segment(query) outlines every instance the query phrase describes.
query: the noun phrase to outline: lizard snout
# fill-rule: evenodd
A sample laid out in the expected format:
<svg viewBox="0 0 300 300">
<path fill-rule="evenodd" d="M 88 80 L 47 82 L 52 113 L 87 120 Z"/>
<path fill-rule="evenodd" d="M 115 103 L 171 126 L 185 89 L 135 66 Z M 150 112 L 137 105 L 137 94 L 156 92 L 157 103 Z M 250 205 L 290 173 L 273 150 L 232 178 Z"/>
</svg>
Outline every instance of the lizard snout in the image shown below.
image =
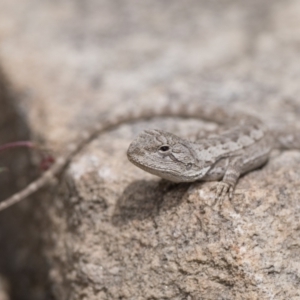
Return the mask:
<svg viewBox="0 0 300 300">
<path fill-rule="evenodd" d="M 136 161 L 138 157 L 142 157 L 143 153 L 143 151 L 141 151 L 141 149 L 134 140 L 129 146 L 128 150 L 127 151 L 127 155 L 128 159 L 132 162 L 134 162 Z"/>
</svg>

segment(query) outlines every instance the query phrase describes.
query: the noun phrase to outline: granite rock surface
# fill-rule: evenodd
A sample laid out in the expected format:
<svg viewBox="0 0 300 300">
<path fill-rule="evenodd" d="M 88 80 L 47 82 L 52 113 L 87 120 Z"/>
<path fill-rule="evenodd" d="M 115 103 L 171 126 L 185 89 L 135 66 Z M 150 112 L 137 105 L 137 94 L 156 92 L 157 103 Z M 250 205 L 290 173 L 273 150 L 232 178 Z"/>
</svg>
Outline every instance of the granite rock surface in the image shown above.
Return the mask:
<svg viewBox="0 0 300 300">
<path fill-rule="evenodd" d="M 77 156 L 56 182 L 29 199 L 0 214 L 0 273 L 9 283 L 12 299 L 107 300 L 124 299 L 300 299 L 300 269 L 300 203 L 300 151 L 273 152 L 267 165 L 240 178 L 233 201 L 225 201 L 223 207 L 211 207 L 209 195 L 210 183 L 172 185 L 138 169 L 127 161 L 126 150 L 131 140 L 144 128 L 162 128 L 183 136 L 190 136 L 200 130 L 207 131 L 216 129 L 216 124 L 199 120 L 155 119 L 148 121 L 123 125 L 98 137 Z M 256 0 L 252 1 L 232 0 L 217 1 L 101 0 L 75 1 L 1 0 L 0 5 L 0 63 L 2 71 L 0 100 L 1 116 L 0 143 L 18 139 L 33 139 L 56 153 L 62 153 L 68 142 L 76 138 L 77 134 L 117 110 L 180 101 L 199 101 L 205 105 L 219 105 L 233 111 L 249 112 L 261 118 L 273 129 L 288 125 L 300 127 L 300 64 L 299 53 L 300 31 L 300 2 L 295 0 Z M 14 192 L 37 175 L 37 154 L 20 152 L 9 158 L 12 175 L 0 174 L 1 197 Z"/>
</svg>

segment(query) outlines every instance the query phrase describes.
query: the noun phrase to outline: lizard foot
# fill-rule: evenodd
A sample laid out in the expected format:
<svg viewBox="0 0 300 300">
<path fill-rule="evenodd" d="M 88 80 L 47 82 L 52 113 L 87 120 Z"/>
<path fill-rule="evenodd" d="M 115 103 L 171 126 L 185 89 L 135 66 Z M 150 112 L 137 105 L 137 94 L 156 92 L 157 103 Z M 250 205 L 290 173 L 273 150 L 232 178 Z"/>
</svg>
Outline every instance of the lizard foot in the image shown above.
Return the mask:
<svg viewBox="0 0 300 300">
<path fill-rule="evenodd" d="M 217 182 L 212 188 L 215 192 L 215 205 L 218 201 L 222 205 L 223 202 L 227 194 L 228 194 L 230 200 L 232 199 L 234 190 L 233 186 L 227 183 L 223 182 Z"/>
</svg>

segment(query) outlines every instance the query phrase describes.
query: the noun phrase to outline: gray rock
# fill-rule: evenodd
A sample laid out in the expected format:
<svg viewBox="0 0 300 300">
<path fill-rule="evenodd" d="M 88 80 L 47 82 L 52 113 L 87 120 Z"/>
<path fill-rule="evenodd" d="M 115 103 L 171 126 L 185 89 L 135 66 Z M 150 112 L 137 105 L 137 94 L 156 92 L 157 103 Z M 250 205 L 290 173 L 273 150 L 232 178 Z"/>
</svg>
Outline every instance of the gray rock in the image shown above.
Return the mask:
<svg viewBox="0 0 300 300">
<path fill-rule="evenodd" d="M 162 128 L 186 136 L 200 129 L 213 130 L 216 125 L 199 121 L 153 119 L 147 122 L 127 124 L 100 136 L 77 155 L 56 184 L 8 211 L 1 221 L 0 243 L 16 245 L 14 251 L 0 250 L 0 269 L 15 283 L 17 299 L 49 299 L 50 294 L 56 299 L 250 299 L 300 299 L 299 218 L 300 151 L 289 151 L 284 153 L 274 152 L 267 166 L 246 175 L 240 180 L 233 200 L 224 202 L 223 207 L 210 207 L 209 183 L 172 185 L 137 169 L 127 161 L 126 150 L 131 140 L 144 128 Z M 12 100 L 19 119 L 25 119 L 32 139 L 40 141 L 56 153 L 62 152 L 69 141 L 74 139 L 79 131 L 87 128 L 114 110 L 140 105 L 158 105 L 162 102 L 185 101 L 200 101 L 205 105 L 221 105 L 233 110 L 243 110 L 257 115 L 273 128 L 289 125 L 299 126 L 300 101 L 299 96 L 300 63 L 299 59 L 300 1 L 243 1 L 239 0 L 213 1 L 137 1 L 131 0 L 69 1 L 1 0 L 0 5 L 0 63 L 15 95 Z M 18 187 L 26 184 L 28 163 L 22 160 L 20 174 L 23 180 Z M 16 187 L 7 185 L 6 194 Z"/>
</svg>

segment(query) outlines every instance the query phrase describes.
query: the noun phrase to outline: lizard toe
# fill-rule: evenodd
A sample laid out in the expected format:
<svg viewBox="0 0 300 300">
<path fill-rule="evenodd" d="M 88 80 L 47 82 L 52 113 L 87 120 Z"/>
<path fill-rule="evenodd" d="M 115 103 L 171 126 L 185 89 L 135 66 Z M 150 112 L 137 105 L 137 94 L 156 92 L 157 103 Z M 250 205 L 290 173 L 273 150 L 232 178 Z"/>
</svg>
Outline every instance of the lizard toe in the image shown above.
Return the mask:
<svg viewBox="0 0 300 300">
<path fill-rule="evenodd" d="M 232 197 L 233 191 L 233 187 L 229 184 L 224 182 L 217 182 L 212 188 L 215 192 L 215 205 L 218 201 L 221 205 L 223 202 L 225 198 L 228 193 L 230 200 Z"/>
<path fill-rule="evenodd" d="M 229 198 L 231 201 L 233 197 L 234 187 L 232 186 L 230 186 L 228 193 L 229 194 Z"/>
</svg>

